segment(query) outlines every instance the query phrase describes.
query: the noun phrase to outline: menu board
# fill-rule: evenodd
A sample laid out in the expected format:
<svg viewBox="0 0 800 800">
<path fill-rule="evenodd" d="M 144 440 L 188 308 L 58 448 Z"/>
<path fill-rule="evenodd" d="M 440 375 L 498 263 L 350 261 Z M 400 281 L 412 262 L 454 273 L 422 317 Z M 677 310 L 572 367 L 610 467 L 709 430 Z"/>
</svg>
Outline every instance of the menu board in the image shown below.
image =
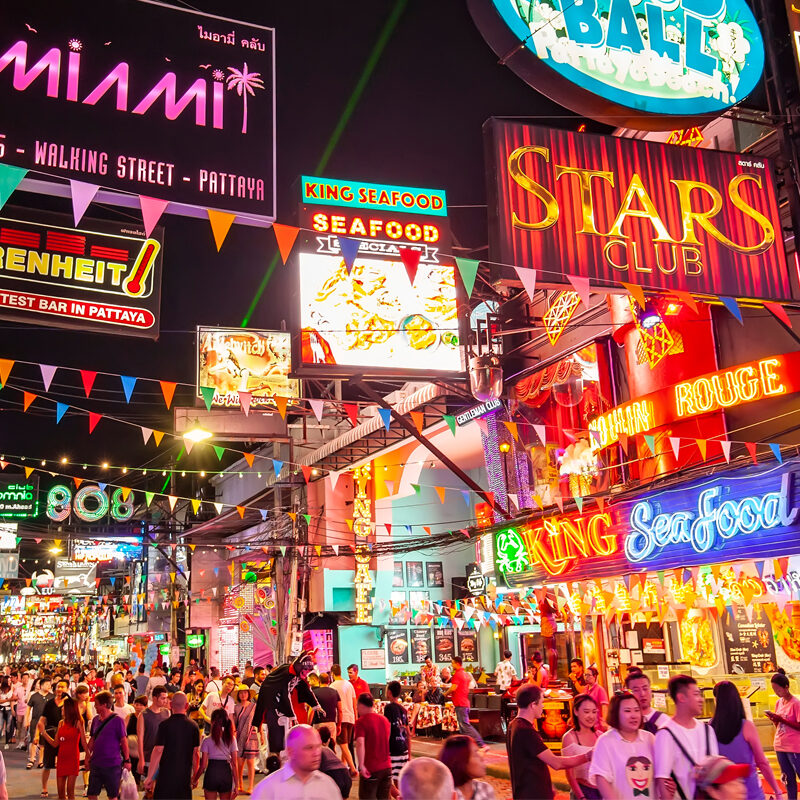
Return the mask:
<svg viewBox="0 0 800 800">
<path fill-rule="evenodd" d="M 431 642 L 431 629 L 427 628 L 412 628 L 411 633 L 412 663 L 423 663 L 426 658 L 433 657 Z"/>
<path fill-rule="evenodd" d="M 388 659 L 390 665 L 407 664 L 409 660 L 408 647 L 408 637 L 406 628 L 396 630 L 388 630 L 386 635 L 388 652 Z"/>
<path fill-rule="evenodd" d="M 434 629 L 434 649 L 436 662 L 449 662 L 451 658 L 455 653 L 454 631 L 452 627 Z"/>
<path fill-rule="evenodd" d="M 477 661 L 478 650 L 477 639 L 477 635 L 476 631 L 471 629 L 467 630 L 457 630 L 458 651 L 463 660 L 469 662 Z"/>
<path fill-rule="evenodd" d="M 761 605 L 753 604 L 752 622 L 749 621 L 744 607 L 738 605 L 734 616 L 729 612 L 722 615 L 722 624 L 728 672 L 734 674 L 765 673 L 774 673 L 777 664 L 771 624 Z"/>
</svg>

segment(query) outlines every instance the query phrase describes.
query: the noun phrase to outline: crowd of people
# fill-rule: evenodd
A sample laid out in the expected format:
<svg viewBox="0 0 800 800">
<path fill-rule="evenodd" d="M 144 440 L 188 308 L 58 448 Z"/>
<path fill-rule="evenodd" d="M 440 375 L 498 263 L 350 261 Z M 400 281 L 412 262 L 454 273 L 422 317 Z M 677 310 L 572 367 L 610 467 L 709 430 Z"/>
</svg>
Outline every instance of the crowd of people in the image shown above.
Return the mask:
<svg viewBox="0 0 800 800">
<path fill-rule="evenodd" d="M 438 691 L 455 705 L 460 732 L 445 739 L 436 758 L 410 758 L 414 706 L 404 701 L 404 689 L 398 681 L 387 683 L 384 700 L 376 700 L 352 663 L 344 680 L 339 664 L 322 674 L 299 671 L 311 689 L 280 745 L 285 761 L 268 759 L 277 749 L 265 732 L 262 685 L 283 668 L 245 666 L 244 673 L 221 676 L 213 667 L 206 676 L 195 664 L 166 671 L 156 663 L 148 673 L 142 665 L 133 673 L 121 662 L 107 669 L 54 667 L 16 670 L 7 666 L 0 677 L 0 734 L 7 747 L 27 748 L 27 770 L 41 769 L 41 797 L 48 798 L 53 771 L 59 800 L 73 800 L 81 776 L 83 796 L 134 799 L 140 791 L 157 800 L 184 800 L 201 781 L 205 800 L 232 800 L 239 793 L 261 800 L 338 800 L 349 797 L 357 776 L 359 798 L 387 800 L 495 800 L 494 790 L 486 780 L 485 744 L 469 720 L 469 691 L 476 681 L 455 657 L 451 669 L 439 671 L 428 662 L 422 667 L 419 684 Z M 640 669 L 628 670 L 624 689 L 611 697 L 596 690 L 596 670 L 572 663 L 570 680 L 579 692 L 572 704 L 570 728 L 563 737 L 560 756 L 547 747 L 538 732 L 548 668 L 535 660 L 523 684 L 506 656 L 497 668 L 497 690 L 505 692 L 516 681 L 516 716 L 509 725 L 506 745 L 513 800 L 550 800 L 554 795 L 550 769 L 565 771 L 573 800 L 744 800 L 763 800 L 762 777 L 775 800 L 785 800 L 735 685 L 725 680 L 714 686 L 715 711 L 709 723 L 701 720 L 705 698 L 693 677 L 673 675 L 667 688 L 675 709 L 673 716 L 654 709 L 651 681 Z M 791 694 L 787 676 L 780 671 L 771 678 L 778 704 L 768 716 L 775 726 L 775 747 L 789 800 L 796 800 L 800 765 L 800 700 Z M 0 751 L 0 800 L 7 800 L 3 759 Z M 256 772 L 270 773 L 256 785 Z"/>
</svg>

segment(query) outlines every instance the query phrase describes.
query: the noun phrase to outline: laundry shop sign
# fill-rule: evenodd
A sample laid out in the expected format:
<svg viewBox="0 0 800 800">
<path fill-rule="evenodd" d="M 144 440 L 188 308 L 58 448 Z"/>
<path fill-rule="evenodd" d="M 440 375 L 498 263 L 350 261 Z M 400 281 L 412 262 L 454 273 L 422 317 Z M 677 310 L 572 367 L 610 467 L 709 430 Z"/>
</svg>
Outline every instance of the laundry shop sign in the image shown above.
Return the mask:
<svg viewBox="0 0 800 800">
<path fill-rule="evenodd" d="M 747 97 L 759 81 L 764 66 L 764 45 L 756 20 L 745 0 L 507 0 L 469 0 L 470 12 L 484 36 L 503 62 L 528 83 L 556 102 L 579 113 L 617 125 L 659 130 L 673 128 L 676 121 L 717 114 Z"/>
</svg>

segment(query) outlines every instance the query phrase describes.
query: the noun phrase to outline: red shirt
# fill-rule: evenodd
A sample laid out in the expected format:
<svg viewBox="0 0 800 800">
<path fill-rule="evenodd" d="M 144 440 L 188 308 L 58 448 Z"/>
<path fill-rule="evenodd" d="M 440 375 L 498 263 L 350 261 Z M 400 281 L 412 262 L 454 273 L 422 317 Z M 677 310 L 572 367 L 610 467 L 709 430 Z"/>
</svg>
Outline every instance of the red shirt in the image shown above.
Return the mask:
<svg viewBox="0 0 800 800">
<path fill-rule="evenodd" d="M 463 667 L 458 667 L 451 678 L 451 683 L 455 688 L 450 697 L 455 707 L 470 707 L 469 696 L 470 678 Z"/>
<path fill-rule="evenodd" d="M 391 769 L 391 764 L 389 746 L 389 740 L 391 727 L 388 719 L 380 714 L 373 712 L 362 715 L 355 723 L 354 734 L 354 739 L 364 738 L 365 752 L 364 765 L 370 773 L 374 774 L 378 771 Z"/>
<path fill-rule="evenodd" d="M 371 694 L 368 683 L 362 678 L 358 676 L 350 681 L 354 688 L 356 695 L 356 700 L 358 697 L 361 693 Z"/>
</svg>

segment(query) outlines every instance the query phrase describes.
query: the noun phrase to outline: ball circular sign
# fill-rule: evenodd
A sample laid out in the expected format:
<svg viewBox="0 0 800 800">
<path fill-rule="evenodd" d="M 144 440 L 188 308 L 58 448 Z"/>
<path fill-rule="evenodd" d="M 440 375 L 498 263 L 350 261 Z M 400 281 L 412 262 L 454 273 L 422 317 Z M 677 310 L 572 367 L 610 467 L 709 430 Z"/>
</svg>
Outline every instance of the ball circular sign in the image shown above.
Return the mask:
<svg viewBox="0 0 800 800">
<path fill-rule="evenodd" d="M 697 121 L 699 117 L 714 117 L 744 99 L 756 87 L 764 68 L 764 44 L 755 17 L 745 0 L 596 0 L 469 0 L 470 13 L 484 36 L 503 62 L 535 89 L 561 105 L 586 116 L 620 127 L 666 130 Z"/>
<path fill-rule="evenodd" d="M 242 596 L 238 596 L 233 599 L 233 606 L 238 610 L 244 608 L 245 604 L 245 600 Z"/>
</svg>

